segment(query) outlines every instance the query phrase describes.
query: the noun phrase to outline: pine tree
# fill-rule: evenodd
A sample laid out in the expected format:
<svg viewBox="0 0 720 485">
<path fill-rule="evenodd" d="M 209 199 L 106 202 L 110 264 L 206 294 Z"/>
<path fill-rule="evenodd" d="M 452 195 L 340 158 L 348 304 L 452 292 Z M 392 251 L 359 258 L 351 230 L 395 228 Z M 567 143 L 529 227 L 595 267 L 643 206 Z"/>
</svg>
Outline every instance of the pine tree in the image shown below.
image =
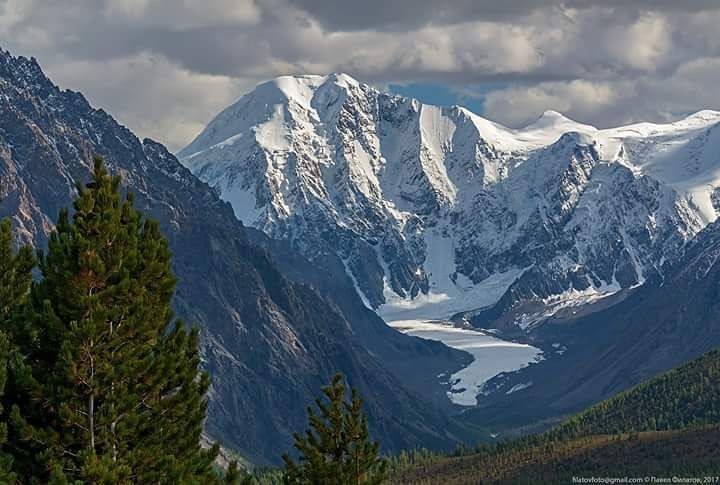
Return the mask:
<svg viewBox="0 0 720 485">
<path fill-rule="evenodd" d="M 225 473 L 224 478 L 224 483 L 230 485 L 235 485 L 240 482 L 241 476 L 238 466 L 237 461 L 232 461 L 228 466 L 228 468 Z"/>
<path fill-rule="evenodd" d="M 342 375 L 338 374 L 332 380 L 331 384 L 323 389 L 325 400 L 317 398 L 316 403 L 319 413 L 308 406 L 309 428 L 304 435 L 294 434 L 295 446 L 299 453 L 299 464 L 286 454 L 282 457 L 285 463 L 285 482 L 289 484 L 326 484 L 330 485 L 361 484 L 369 485 L 382 483 L 386 477 L 387 462 L 379 456 L 379 444 L 370 440 L 367 418 L 362 409 L 362 401 L 356 389 L 352 389 L 350 402 L 345 400 L 345 385 Z"/>
<path fill-rule="evenodd" d="M 5 219 L 0 222 L 0 396 L 2 400 L 0 407 L 0 445 L 4 451 L 0 455 L 0 483 L 10 483 L 15 481 L 15 477 L 11 470 L 13 461 L 11 455 L 4 453 L 8 436 L 5 409 L 8 409 L 12 395 L 5 395 L 6 386 L 8 378 L 8 366 L 14 354 L 15 350 L 11 337 L 11 320 L 18 310 L 24 303 L 30 287 L 32 279 L 31 271 L 35 264 L 34 256 L 30 247 L 21 247 L 17 254 L 13 254 L 11 224 L 9 220 Z"/>
<path fill-rule="evenodd" d="M 65 483 L 79 480 L 94 483 L 207 483 L 216 479 L 211 467 L 217 448 L 204 452 L 199 445 L 201 428 L 207 408 L 203 397 L 210 383 L 206 374 L 199 374 L 198 331 L 187 332 L 180 321 L 172 325 L 171 301 L 175 286 L 168 246 L 155 221 L 145 220 L 133 206 L 133 196 L 120 197 L 120 177 L 110 177 L 100 159 L 96 160 L 91 184 L 79 185 L 72 220 L 67 210 L 61 211 L 55 232 L 50 237 L 47 255 L 40 255 L 41 282 L 33 287 L 31 302 L 18 330 L 24 359 L 15 370 L 21 404 L 13 408 L 11 423 L 17 436 L 15 453 L 20 461 L 19 469 L 25 481 Z"/>
<path fill-rule="evenodd" d="M 10 318 L 15 310 L 21 305 L 29 290 L 32 279 L 31 271 L 35 264 L 35 261 L 32 250 L 28 245 L 20 248 L 17 254 L 13 254 L 11 224 L 8 219 L 2 219 L 0 223 L 0 323 L 5 331 Z"/>
</svg>

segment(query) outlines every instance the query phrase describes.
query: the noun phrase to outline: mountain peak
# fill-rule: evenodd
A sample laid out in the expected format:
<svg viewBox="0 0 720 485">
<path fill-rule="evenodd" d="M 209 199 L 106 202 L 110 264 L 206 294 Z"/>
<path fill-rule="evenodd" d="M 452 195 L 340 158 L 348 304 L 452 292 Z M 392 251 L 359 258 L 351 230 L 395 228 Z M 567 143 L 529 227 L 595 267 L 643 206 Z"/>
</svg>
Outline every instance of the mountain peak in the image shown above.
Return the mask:
<svg viewBox="0 0 720 485">
<path fill-rule="evenodd" d="M 298 93 L 307 90 L 313 91 L 325 84 L 330 83 L 339 85 L 344 87 L 361 85 L 358 81 L 352 77 L 344 73 L 333 73 L 326 75 L 291 75 L 281 76 L 262 84 L 258 87 L 265 85 L 273 85 L 279 88 L 289 97 L 293 98 L 297 97 Z"/>
<path fill-rule="evenodd" d="M 219 143 L 230 139 L 244 130 L 254 129 L 265 124 L 267 128 L 264 133 L 272 132 L 276 146 L 283 145 L 285 126 L 290 117 L 300 114 L 301 119 L 304 115 L 316 112 L 319 99 L 324 99 L 323 103 L 344 99 L 343 93 L 355 92 L 362 84 L 351 76 L 344 73 L 333 73 L 325 75 L 290 75 L 280 76 L 258 85 L 216 116 L 200 134 L 187 146 L 176 154 L 181 157 L 186 157 Z M 275 126 L 270 130 L 269 120 Z"/>
<path fill-rule="evenodd" d="M 554 119 L 569 120 L 569 118 L 568 118 L 559 112 L 554 110 L 545 110 L 540 116 L 538 119 Z"/>
<path fill-rule="evenodd" d="M 240 99 L 253 97 L 270 104 L 275 104 L 287 101 L 292 101 L 310 109 L 310 103 L 317 92 L 322 86 L 332 85 L 344 88 L 356 87 L 361 84 L 349 75 L 342 73 L 332 73 L 327 75 L 288 75 L 278 77 L 261 84 Z"/>
<path fill-rule="evenodd" d="M 293 76 L 289 75 L 275 78 L 259 85 L 253 90 L 245 95 L 241 99 L 251 96 L 262 98 L 273 97 L 267 101 L 274 103 L 280 101 L 274 97 L 278 94 L 287 100 L 293 100 L 304 104 L 308 103 L 313 93 L 325 80 L 325 76 L 311 75 Z"/>
<path fill-rule="evenodd" d="M 538 130 L 557 127 L 563 125 L 569 126 L 573 125 L 585 126 L 565 116 L 559 112 L 554 110 L 546 110 L 532 123 L 523 128 L 524 131 Z"/>
<path fill-rule="evenodd" d="M 345 73 L 339 72 L 341 73 L 332 73 L 327 76 L 327 80 L 334 82 L 338 84 L 349 85 L 357 86 L 361 84 L 360 82 L 351 76 Z"/>
<path fill-rule="evenodd" d="M 45 75 L 35 57 L 13 56 L 11 53 L 0 48 L 0 69 L 4 78 L 11 79 L 21 83 L 26 86 L 40 80 L 47 82 Z"/>
<path fill-rule="evenodd" d="M 706 110 L 701 110 L 691 114 L 679 121 L 680 123 L 685 122 L 700 122 L 698 123 L 715 122 L 720 121 L 720 111 L 715 110 L 705 109 Z"/>
</svg>

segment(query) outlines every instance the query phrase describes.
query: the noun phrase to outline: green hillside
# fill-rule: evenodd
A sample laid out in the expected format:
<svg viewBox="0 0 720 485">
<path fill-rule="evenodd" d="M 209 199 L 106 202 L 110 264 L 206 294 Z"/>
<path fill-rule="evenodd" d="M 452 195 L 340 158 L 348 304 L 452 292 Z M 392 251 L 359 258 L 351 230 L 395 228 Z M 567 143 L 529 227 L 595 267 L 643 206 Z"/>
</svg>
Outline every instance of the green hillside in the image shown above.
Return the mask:
<svg viewBox="0 0 720 485">
<path fill-rule="evenodd" d="M 716 423 L 720 423 L 720 350 L 714 350 L 678 368 L 643 383 L 629 390 L 591 407 L 585 411 L 571 418 L 549 432 L 547 436 L 553 439 L 601 434 L 612 434 L 625 432 L 682 429 Z"/>
<path fill-rule="evenodd" d="M 572 476 L 672 476 L 699 477 L 720 475 L 720 351 L 715 350 L 684 365 L 592 407 L 543 434 L 488 446 L 480 446 L 472 453 L 451 457 L 425 453 L 405 454 L 394 461 L 393 483 L 435 484 L 496 483 L 571 483 Z"/>
<path fill-rule="evenodd" d="M 400 469 L 393 476 L 391 483 L 427 485 L 440 483 L 453 485 L 482 483 L 541 484 L 572 483 L 572 477 L 606 476 L 611 477 L 643 477 L 649 475 L 657 476 L 700 477 L 720 475 L 720 426 L 691 430 L 647 432 L 636 434 L 590 436 L 534 445 L 530 445 L 526 442 L 486 453 L 480 453 L 457 457 L 442 457 Z"/>
</svg>

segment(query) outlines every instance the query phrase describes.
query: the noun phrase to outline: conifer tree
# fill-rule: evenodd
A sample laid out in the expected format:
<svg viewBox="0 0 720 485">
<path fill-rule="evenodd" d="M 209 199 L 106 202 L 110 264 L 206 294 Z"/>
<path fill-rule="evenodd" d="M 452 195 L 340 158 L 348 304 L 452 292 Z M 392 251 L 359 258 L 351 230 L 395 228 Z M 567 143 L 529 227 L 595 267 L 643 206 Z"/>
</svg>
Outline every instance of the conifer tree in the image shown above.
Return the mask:
<svg viewBox="0 0 720 485">
<path fill-rule="evenodd" d="M 31 271 L 35 263 L 31 247 L 21 247 L 17 254 L 13 254 L 12 243 L 11 225 L 9 220 L 3 218 L 0 222 L 0 396 L 2 400 L 0 406 L 0 445 L 3 451 L 0 455 L 0 483 L 10 483 L 16 480 L 11 470 L 13 458 L 5 452 L 7 439 L 7 417 L 5 412 L 9 404 L 9 397 L 5 393 L 8 376 L 8 365 L 15 351 L 11 337 L 11 320 L 20 307 L 24 303 L 30 287 L 32 279 Z"/>
<path fill-rule="evenodd" d="M 0 324 L 5 331 L 13 313 L 23 302 L 29 290 L 32 279 L 31 271 L 35 264 L 33 252 L 29 246 L 22 246 L 17 253 L 13 255 L 11 224 L 8 219 L 2 219 L 0 223 Z"/>
<path fill-rule="evenodd" d="M 94 483 L 208 483 L 217 479 L 210 466 L 218 449 L 203 451 L 199 444 L 206 405 L 203 397 L 210 383 L 206 374 L 199 374 L 198 331 L 187 332 L 179 321 L 172 324 L 171 300 L 175 286 L 168 245 L 155 221 L 145 220 L 133 206 L 133 196 L 120 197 L 120 178 L 110 176 L 99 158 L 95 163 L 92 182 L 86 186 L 79 184 L 72 219 L 67 210 L 61 211 L 55 232 L 50 237 L 47 255 L 40 255 L 41 282 L 33 287 L 31 302 L 18 332 L 24 358 L 15 371 L 21 403 L 13 408 L 11 423 L 16 434 L 14 454 L 21 460 L 17 469 L 26 481 L 64 483 L 78 481 Z"/>
<path fill-rule="evenodd" d="M 241 474 L 238 465 L 237 461 L 233 460 L 229 464 L 224 477 L 224 483 L 228 485 L 236 485 L 241 482 Z"/>
<path fill-rule="evenodd" d="M 338 374 L 332 380 L 331 384 L 323 389 L 325 400 L 317 398 L 316 403 L 319 413 L 310 407 L 307 409 L 310 427 L 304 435 L 294 434 L 295 446 L 299 453 L 299 464 L 286 454 L 282 457 L 285 463 L 285 482 L 289 484 L 326 484 L 330 485 L 361 484 L 369 485 L 382 483 L 386 477 L 387 462 L 379 456 L 379 444 L 370 440 L 367 418 L 362 409 L 362 401 L 356 389 L 352 389 L 350 402 L 345 400 L 345 385 L 342 375 Z"/>
</svg>

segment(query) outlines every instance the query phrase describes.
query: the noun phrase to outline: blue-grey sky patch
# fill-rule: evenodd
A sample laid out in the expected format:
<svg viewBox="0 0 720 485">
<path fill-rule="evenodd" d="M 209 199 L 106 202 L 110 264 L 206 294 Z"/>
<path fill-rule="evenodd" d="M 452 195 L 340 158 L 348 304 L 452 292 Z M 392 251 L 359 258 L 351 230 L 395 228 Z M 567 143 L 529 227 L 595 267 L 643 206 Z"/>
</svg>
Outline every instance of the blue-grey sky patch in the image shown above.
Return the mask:
<svg viewBox="0 0 720 485">
<path fill-rule="evenodd" d="M 511 85 L 506 82 L 490 82 L 478 85 L 469 85 L 460 87 L 452 85 L 419 83 L 391 84 L 387 87 L 387 91 L 403 96 L 418 99 L 425 103 L 442 106 L 460 105 L 478 114 L 484 114 L 485 96 L 491 92 L 505 89 Z"/>
</svg>

